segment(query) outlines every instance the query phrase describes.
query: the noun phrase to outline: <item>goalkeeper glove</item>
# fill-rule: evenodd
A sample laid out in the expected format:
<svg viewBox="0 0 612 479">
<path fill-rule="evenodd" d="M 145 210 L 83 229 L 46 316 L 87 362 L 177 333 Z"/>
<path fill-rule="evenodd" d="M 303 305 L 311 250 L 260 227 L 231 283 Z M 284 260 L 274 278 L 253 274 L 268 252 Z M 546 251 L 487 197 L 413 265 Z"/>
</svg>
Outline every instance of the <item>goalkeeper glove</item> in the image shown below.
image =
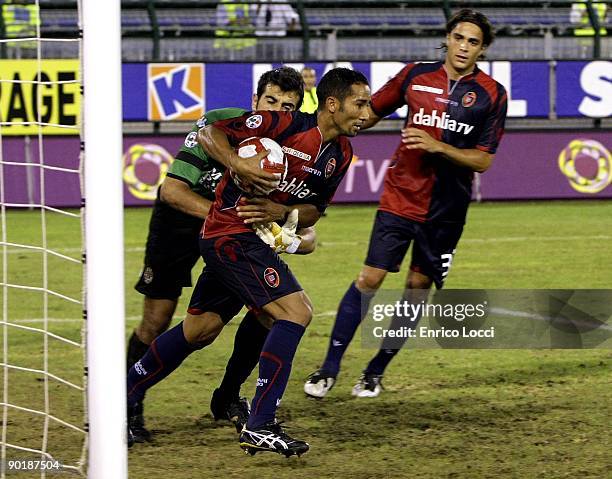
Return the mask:
<svg viewBox="0 0 612 479">
<path fill-rule="evenodd" d="M 292 254 L 297 251 L 302 240 L 301 236 L 296 234 L 298 219 L 298 209 L 293 209 L 282 227 L 275 222 L 264 224 L 254 225 L 255 233 L 278 254 L 285 253 Z"/>
</svg>

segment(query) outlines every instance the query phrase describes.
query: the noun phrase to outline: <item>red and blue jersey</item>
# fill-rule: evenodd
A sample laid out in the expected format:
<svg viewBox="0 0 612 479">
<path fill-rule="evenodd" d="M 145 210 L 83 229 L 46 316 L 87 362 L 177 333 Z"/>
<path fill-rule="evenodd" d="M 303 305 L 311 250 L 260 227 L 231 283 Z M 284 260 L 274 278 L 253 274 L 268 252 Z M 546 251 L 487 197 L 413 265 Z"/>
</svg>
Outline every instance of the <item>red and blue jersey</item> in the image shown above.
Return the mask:
<svg viewBox="0 0 612 479">
<path fill-rule="evenodd" d="M 507 108 L 507 96 L 503 86 L 476 67 L 473 72 L 455 81 L 450 81 L 442 62 L 408 64 L 373 95 L 371 104 L 374 112 L 380 117 L 387 116 L 404 105 L 408 106 L 406 126 L 423 129 L 435 139 L 461 149 L 478 149 L 494 154 L 503 134 Z M 404 143 L 400 143 L 392 159 L 392 163 L 386 175 L 379 209 L 419 222 L 433 221 L 464 222 L 471 197 L 473 173 L 470 169 L 455 164 L 443 156 L 429 153 L 419 149 L 408 149 Z"/>
<path fill-rule="evenodd" d="M 322 135 L 317 125 L 317 115 L 298 112 L 267 112 L 259 111 L 245 114 L 239 117 L 215 122 L 214 127 L 221 130 L 226 134 L 231 145 L 236 147 L 244 140 L 251 137 L 268 137 L 280 144 L 286 156 L 288 164 L 287 176 L 278 188 L 267 196 L 271 200 L 284 205 L 305 204 L 313 204 L 322 212 L 326 209 L 349 166 L 353 155 L 351 144 L 346 137 L 341 136 L 324 144 Z M 243 198 L 244 192 L 238 188 L 227 171 L 216 189 L 216 196 L 203 228 L 203 236 L 207 238 L 252 231 L 251 227 L 238 217 L 236 210 Z"/>
</svg>

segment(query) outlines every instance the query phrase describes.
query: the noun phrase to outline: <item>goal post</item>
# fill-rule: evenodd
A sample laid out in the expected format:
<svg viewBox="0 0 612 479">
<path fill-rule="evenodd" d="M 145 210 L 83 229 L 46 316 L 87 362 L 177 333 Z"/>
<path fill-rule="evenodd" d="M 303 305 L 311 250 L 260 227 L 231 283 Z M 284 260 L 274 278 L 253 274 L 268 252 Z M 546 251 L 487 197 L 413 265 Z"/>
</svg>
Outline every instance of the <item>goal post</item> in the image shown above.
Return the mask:
<svg viewBox="0 0 612 479">
<path fill-rule="evenodd" d="M 85 205 L 86 279 L 87 359 L 88 375 L 87 394 L 89 438 L 88 477 L 94 479 L 108 478 L 119 479 L 127 477 L 126 418 L 126 392 L 123 217 L 122 152 L 121 61 L 121 0 L 81 0 L 83 43 L 82 57 L 83 99 L 83 134 Z"/>
</svg>

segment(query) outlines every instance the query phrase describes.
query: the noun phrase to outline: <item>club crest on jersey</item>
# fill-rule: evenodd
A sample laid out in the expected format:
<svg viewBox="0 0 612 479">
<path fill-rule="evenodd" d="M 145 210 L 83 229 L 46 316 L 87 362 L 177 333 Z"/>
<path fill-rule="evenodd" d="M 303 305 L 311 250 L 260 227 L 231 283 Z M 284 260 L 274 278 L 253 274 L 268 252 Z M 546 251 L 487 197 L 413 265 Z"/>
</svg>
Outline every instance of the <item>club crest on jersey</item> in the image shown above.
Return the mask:
<svg viewBox="0 0 612 479">
<path fill-rule="evenodd" d="M 268 267 L 264 272 L 264 279 L 267 285 L 272 288 L 276 288 L 278 287 L 280 283 L 280 279 L 279 275 L 275 269 L 270 267 Z"/>
<path fill-rule="evenodd" d="M 462 106 L 467 108 L 472 106 L 475 102 L 477 98 L 477 96 L 475 92 L 471 91 L 467 93 L 462 97 Z"/>
<path fill-rule="evenodd" d="M 257 128 L 262 124 L 262 120 L 263 120 L 262 116 L 258 114 L 254 115 L 253 115 L 248 118 L 247 119 L 245 123 L 248 128 L 253 129 Z"/>
<path fill-rule="evenodd" d="M 185 139 L 184 144 L 187 148 L 193 148 L 197 146 L 197 132 L 193 131 L 189 133 Z"/>
<path fill-rule="evenodd" d="M 331 158 L 327 163 L 325 169 L 325 177 L 326 179 L 330 177 L 332 175 L 336 168 L 336 162 L 335 158 Z"/>
</svg>

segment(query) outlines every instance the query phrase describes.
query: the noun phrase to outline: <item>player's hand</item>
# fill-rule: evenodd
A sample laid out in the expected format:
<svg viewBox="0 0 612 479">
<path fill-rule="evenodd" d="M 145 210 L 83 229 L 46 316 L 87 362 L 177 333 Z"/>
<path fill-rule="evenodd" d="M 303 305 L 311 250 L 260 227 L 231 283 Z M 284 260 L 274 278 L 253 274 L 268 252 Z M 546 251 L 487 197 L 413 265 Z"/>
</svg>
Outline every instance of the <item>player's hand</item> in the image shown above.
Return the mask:
<svg viewBox="0 0 612 479">
<path fill-rule="evenodd" d="M 406 127 L 401 131 L 402 141 L 406 146 L 407 149 L 421 149 L 430 153 L 439 153 L 441 150 L 440 146 L 441 146 L 440 142 L 436 140 L 432 137 L 424 130 L 412 127 Z"/>
<path fill-rule="evenodd" d="M 289 215 L 287 220 L 282 227 L 275 222 L 264 224 L 259 223 L 252 226 L 258 237 L 267 244 L 278 254 L 284 253 L 293 254 L 298 250 L 302 240 L 301 236 L 296 234 L 298 219 L 298 210 L 294 208 Z"/>
<path fill-rule="evenodd" d="M 276 245 L 275 244 L 275 236 L 272 232 L 274 224 L 279 230 L 280 228 L 279 224 L 274 223 L 269 223 L 265 224 L 253 224 L 253 229 L 259 238 L 265 243 L 272 248 L 275 249 Z"/>
<path fill-rule="evenodd" d="M 280 231 L 276 231 L 273 228 L 272 231 L 275 236 L 275 242 L 276 246 L 275 251 L 280 254 L 284 252 L 290 254 L 295 253 L 298 249 L 302 240 L 301 236 L 296 234 L 298 222 L 298 209 L 293 209 L 289 214 L 286 221 L 280 229 Z"/>
<path fill-rule="evenodd" d="M 254 197 L 256 198 L 248 198 L 245 203 L 237 207 L 238 216 L 243 219 L 245 224 L 258 223 L 268 223 L 278 221 L 282 221 L 287 215 L 289 209 L 285 206 L 268 199 Z"/>
<path fill-rule="evenodd" d="M 250 184 L 264 191 L 269 191 L 278 187 L 279 180 L 275 175 L 264 170 L 260 167 L 261 160 L 267 156 L 270 152 L 269 150 L 263 150 L 253 156 L 246 158 L 242 158 L 237 155 L 234 157 L 230 158 L 230 167 L 241 179 L 246 184 Z"/>
</svg>

